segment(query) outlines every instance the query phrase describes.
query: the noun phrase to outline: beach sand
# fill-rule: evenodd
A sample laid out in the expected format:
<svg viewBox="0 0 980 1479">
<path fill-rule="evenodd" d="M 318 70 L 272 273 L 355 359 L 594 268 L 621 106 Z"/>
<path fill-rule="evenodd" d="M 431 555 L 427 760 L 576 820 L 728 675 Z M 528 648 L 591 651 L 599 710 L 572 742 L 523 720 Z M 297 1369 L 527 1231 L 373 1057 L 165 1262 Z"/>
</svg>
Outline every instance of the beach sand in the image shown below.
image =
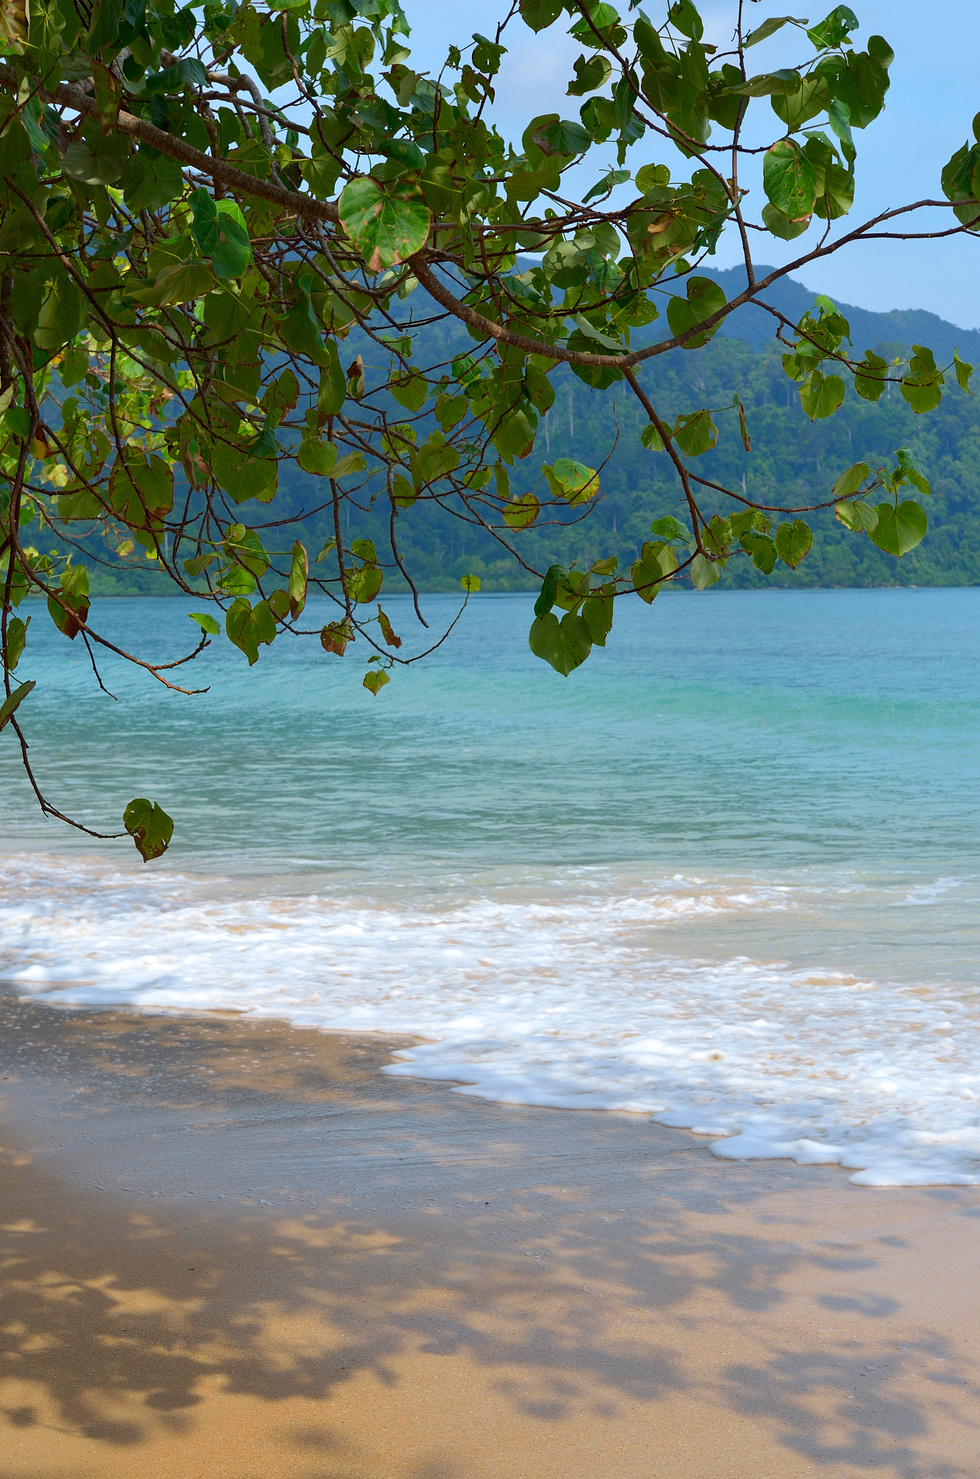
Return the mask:
<svg viewBox="0 0 980 1479">
<path fill-rule="evenodd" d="M 492 1479 L 797 1479 L 871 1474 L 906 1479 L 974 1479 L 980 1471 L 980 1188 L 866 1189 L 850 1185 L 840 1168 L 718 1161 L 702 1139 L 628 1115 L 517 1109 L 465 1098 L 446 1086 L 381 1075 L 396 1040 L 329 1035 L 234 1017 L 64 1011 L 0 997 L 0 1225 L 0 1474 L 6 1479 Z"/>
</svg>

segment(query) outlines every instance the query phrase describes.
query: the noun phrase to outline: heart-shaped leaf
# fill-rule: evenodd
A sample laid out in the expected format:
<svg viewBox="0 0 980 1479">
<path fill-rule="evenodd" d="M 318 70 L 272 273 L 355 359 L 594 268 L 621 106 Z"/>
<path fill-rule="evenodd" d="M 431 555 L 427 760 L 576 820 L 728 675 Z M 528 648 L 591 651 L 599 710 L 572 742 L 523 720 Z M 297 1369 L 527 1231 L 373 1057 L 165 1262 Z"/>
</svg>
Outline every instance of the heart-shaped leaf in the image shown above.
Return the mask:
<svg viewBox="0 0 980 1479">
<path fill-rule="evenodd" d="M 896 508 L 886 503 L 879 504 L 876 511 L 878 516 L 877 526 L 869 532 L 869 537 L 875 545 L 887 553 L 900 557 L 917 546 L 926 535 L 928 524 L 926 513 L 918 503 L 909 500 L 899 504 Z"/>
<path fill-rule="evenodd" d="M 246 270 L 252 259 L 251 245 L 243 214 L 235 202 L 227 199 L 214 200 L 204 189 L 198 189 L 193 199 L 194 215 L 192 233 L 203 255 L 209 258 L 218 278 L 237 278 Z"/>
<path fill-rule="evenodd" d="M 775 544 L 779 557 L 788 565 L 794 569 L 799 565 L 812 546 L 812 534 L 807 524 L 800 518 L 779 526 L 775 532 Z"/>
<path fill-rule="evenodd" d="M 585 661 L 591 651 L 592 639 L 588 624 L 582 616 L 569 612 L 560 621 L 551 611 L 547 615 L 536 617 L 530 629 L 529 644 L 534 655 L 549 663 L 560 674 L 567 676 Z"/>
<path fill-rule="evenodd" d="M 763 182 L 766 195 L 773 206 L 791 221 L 810 216 L 813 212 L 816 195 L 816 173 L 813 165 L 792 139 L 780 139 L 766 153 L 763 166 Z"/>
<path fill-rule="evenodd" d="M 160 856 L 166 851 L 170 843 L 174 828 L 173 820 L 161 807 L 145 798 L 136 798 L 125 809 L 123 820 L 126 831 L 132 836 L 137 849 L 144 861 L 147 862 Z"/>
<path fill-rule="evenodd" d="M 420 249 L 428 238 L 431 216 L 423 195 L 418 188 L 403 183 L 385 186 L 372 177 L 361 177 L 350 182 L 342 192 L 339 202 L 340 219 L 347 234 L 361 253 L 369 271 L 375 273 L 402 262 Z"/>
</svg>

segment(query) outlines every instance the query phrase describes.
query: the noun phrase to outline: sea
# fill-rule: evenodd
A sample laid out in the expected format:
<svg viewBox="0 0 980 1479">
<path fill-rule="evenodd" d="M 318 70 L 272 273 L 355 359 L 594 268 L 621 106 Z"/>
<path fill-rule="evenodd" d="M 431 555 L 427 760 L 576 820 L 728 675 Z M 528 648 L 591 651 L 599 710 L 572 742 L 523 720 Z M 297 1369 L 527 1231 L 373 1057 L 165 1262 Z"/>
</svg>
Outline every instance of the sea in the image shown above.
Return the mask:
<svg viewBox="0 0 980 1479">
<path fill-rule="evenodd" d="M 21 671 L 38 685 L 21 712 L 36 773 L 51 803 L 100 831 L 119 831 L 124 804 L 140 795 L 159 802 L 177 823 L 170 852 L 143 866 L 129 838 L 102 843 L 39 815 L 9 726 L 0 736 L 0 975 L 6 989 L 52 1005 L 236 1012 L 330 1030 L 413 1035 L 386 1072 L 451 1082 L 458 1093 L 516 1105 L 634 1114 L 707 1137 L 716 1156 L 838 1164 L 862 1186 L 980 1183 L 980 588 L 663 593 L 651 607 L 623 599 L 608 643 L 567 679 L 532 657 L 527 644 L 532 596 L 473 596 L 448 639 L 424 660 L 398 669 L 376 698 L 362 686 L 369 646 L 359 639 L 342 658 L 323 652 L 315 631 L 333 612 L 312 600 L 301 620 L 311 635 L 279 638 L 254 667 L 222 638 L 167 677 L 199 693 L 175 693 L 109 651 L 97 654 L 102 690 L 81 641 L 67 642 L 36 605 Z M 91 622 L 111 643 L 148 661 L 169 660 L 194 648 L 193 600 L 97 600 Z M 459 613 L 462 595 L 423 597 L 421 626 L 407 596 L 383 601 L 406 658 L 432 644 Z"/>
</svg>

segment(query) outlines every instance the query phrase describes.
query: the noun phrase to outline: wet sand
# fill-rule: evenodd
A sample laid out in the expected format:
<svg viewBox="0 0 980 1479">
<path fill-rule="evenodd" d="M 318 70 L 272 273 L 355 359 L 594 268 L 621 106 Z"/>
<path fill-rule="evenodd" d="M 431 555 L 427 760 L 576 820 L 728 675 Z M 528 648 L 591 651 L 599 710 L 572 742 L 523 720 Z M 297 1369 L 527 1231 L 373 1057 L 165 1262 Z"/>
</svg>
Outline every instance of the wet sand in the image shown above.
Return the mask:
<svg viewBox="0 0 980 1479">
<path fill-rule="evenodd" d="M 717 1161 L 699 1138 L 631 1116 L 507 1108 L 464 1098 L 445 1085 L 387 1078 L 378 1071 L 399 1041 L 328 1035 L 235 1018 L 59 1011 L 0 997 L 0 1261 L 0 1474 L 3 1479 L 465 1479 L 800 1479 L 880 1475 L 904 1479 L 974 1479 L 980 1469 L 980 1189 L 857 1189 L 839 1168 Z"/>
</svg>

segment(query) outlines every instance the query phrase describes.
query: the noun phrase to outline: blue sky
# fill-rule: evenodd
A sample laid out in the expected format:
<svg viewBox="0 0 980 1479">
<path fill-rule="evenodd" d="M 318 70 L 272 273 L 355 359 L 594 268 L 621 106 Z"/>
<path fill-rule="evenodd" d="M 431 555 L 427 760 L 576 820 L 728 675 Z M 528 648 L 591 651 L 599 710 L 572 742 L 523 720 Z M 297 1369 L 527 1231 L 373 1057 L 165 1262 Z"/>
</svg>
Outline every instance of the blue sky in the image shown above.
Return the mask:
<svg viewBox="0 0 980 1479">
<path fill-rule="evenodd" d="M 895 52 L 886 109 L 876 122 L 858 135 L 857 194 L 850 224 L 891 207 L 940 195 L 941 167 L 970 134 L 973 116 L 980 111 L 980 78 L 976 61 L 980 39 L 980 4 L 974 0 L 850 0 L 861 22 L 857 43 L 877 32 L 886 38 Z M 873 309 L 926 308 L 963 327 L 980 327 L 980 236 L 928 243 L 877 242 L 854 246 L 800 274 L 807 285 L 840 300 Z M 536 37 L 518 21 L 511 24 L 505 38 L 510 48 L 500 80 L 495 113 L 501 131 L 517 137 L 531 116 L 552 110 L 574 118 L 581 100 L 565 97 L 565 87 L 580 47 L 555 28 Z M 475 30 L 491 34 L 507 0 L 404 0 L 417 53 L 416 65 L 438 66 L 450 41 L 466 46 Z M 754 51 L 759 71 L 802 61 L 810 45 L 789 27 Z M 815 7 L 807 0 L 750 0 L 753 21 L 790 12 L 817 22 L 832 6 L 825 0 Z M 706 20 L 706 38 L 723 44 L 731 34 L 732 0 L 710 0 L 700 7 Z M 760 236 L 757 260 L 777 263 L 792 260 L 818 233 L 812 231 L 788 246 Z M 650 158 L 669 159 L 669 153 L 639 142 L 628 161 L 634 171 Z M 735 241 L 719 246 L 717 266 L 731 266 L 739 259 Z M 934 229 L 945 213 L 931 210 L 922 229 Z M 660 16 L 661 0 L 647 0 L 645 8 L 651 18 Z M 597 166 L 614 162 L 597 149 Z M 756 111 L 768 112 L 764 99 Z M 756 183 L 752 199 L 762 195 Z"/>
</svg>

